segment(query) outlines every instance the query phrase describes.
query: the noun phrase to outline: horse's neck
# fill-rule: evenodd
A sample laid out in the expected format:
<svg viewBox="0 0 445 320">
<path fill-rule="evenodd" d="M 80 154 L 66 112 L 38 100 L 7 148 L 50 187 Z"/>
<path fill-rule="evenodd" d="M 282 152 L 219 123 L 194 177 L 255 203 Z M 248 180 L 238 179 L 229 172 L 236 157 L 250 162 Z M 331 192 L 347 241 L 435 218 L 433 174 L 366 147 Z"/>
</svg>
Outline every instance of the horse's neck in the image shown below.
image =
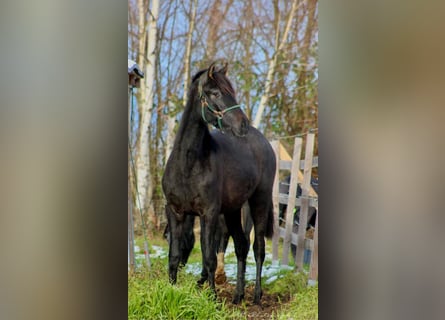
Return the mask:
<svg viewBox="0 0 445 320">
<path fill-rule="evenodd" d="M 206 139 L 210 135 L 208 130 L 207 125 L 204 124 L 199 115 L 195 110 L 196 107 L 193 101 L 188 103 L 184 111 L 176 137 L 173 149 L 173 151 L 179 153 L 179 158 L 182 155 L 189 158 L 191 154 L 190 151 L 193 153 L 199 153 L 204 146 Z"/>
</svg>

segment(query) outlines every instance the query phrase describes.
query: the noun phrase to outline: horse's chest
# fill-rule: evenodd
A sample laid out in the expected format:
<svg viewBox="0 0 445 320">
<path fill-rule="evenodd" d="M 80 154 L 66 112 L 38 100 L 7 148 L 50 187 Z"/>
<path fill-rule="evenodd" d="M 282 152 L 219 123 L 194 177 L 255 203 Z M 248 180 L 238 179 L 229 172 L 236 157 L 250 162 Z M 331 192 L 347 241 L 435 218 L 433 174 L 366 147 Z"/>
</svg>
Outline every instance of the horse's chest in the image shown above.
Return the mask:
<svg viewBox="0 0 445 320">
<path fill-rule="evenodd" d="M 190 211 L 201 215 L 209 203 L 209 199 L 216 193 L 214 191 L 218 189 L 218 184 L 213 166 L 211 166 L 209 161 L 202 160 L 200 161 L 189 159 L 191 161 L 185 161 L 186 165 L 182 162 L 178 164 L 177 159 L 188 159 L 175 153 L 171 158 L 174 159 L 167 164 L 163 180 L 163 188 L 167 201 L 172 207 L 175 212 L 180 213 Z M 192 152 L 186 152 L 192 158 Z"/>
<path fill-rule="evenodd" d="M 180 213 L 191 211 L 197 214 L 202 214 L 203 208 L 202 194 L 199 192 L 200 188 L 197 188 L 196 184 L 192 183 L 186 179 L 174 179 L 164 190 L 167 201 L 172 207 L 175 212 Z"/>
<path fill-rule="evenodd" d="M 196 192 L 194 192 L 188 188 L 174 188 L 166 195 L 168 202 L 176 213 L 181 214 L 185 212 L 193 212 L 197 214 L 201 215 L 203 211 L 203 203 L 202 198 L 200 194 Z"/>
</svg>

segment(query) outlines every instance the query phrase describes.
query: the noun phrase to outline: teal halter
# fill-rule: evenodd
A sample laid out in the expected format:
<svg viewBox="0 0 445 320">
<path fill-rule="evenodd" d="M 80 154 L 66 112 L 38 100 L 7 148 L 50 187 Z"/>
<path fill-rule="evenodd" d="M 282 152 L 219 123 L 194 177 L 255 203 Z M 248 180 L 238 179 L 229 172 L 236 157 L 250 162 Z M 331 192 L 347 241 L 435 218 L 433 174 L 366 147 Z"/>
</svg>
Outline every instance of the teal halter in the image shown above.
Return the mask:
<svg viewBox="0 0 445 320">
<path fill-rule="evenodd" d="M 219 129 L 223 131 L 222 124 L 222 120 L 224 116 L 227 112 L 231 111 L 237 108 L 241 108 L 241 105 L 235 105 L 220 111 L 215 109 L 211 105 L 208 101 L 209 100 L 207 96 L 202 89 L 202 87 L 201 82 L 198 88 L 199 90 L 199 95 L 201 100 L 201 104 L 202 118 L 205 122 L 205 123 L 214 125 L 216 128 L 216 125 L 208 121 L 205 116 L 205 108 L 206 108 L 216 117 Z"/>
</svg>

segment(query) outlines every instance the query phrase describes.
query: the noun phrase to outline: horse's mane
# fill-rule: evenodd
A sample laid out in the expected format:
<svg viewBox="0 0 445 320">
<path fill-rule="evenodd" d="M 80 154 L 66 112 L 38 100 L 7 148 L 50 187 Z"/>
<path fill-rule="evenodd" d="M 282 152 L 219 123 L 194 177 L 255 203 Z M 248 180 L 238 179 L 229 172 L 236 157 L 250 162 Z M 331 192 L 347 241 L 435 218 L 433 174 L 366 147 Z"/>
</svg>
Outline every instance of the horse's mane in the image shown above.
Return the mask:
<svg viewBox="0 0 445 320">
<path fill-rule="evenodd" d="M 192 83 L 193 83 L 198 79 L 199 79 L 202 74 L 208 70 L 209 69 L 205 69 L 198 71 L 192 78 Z"/>
<path fill-rule="evenodd" d="M 220 72 L 217 71 L 213 73 L 213 77 L 212 80 L 214 81 L 221 91 L 231 95 L 235 98 L 235 92 L 230 82 L 224 74 Z M 192 78 L 192 83 L 194 83 L 200 78 L 202 74 L 206 72 L 209 69 L 205 69 L 198 71 Z"/>
</svg>

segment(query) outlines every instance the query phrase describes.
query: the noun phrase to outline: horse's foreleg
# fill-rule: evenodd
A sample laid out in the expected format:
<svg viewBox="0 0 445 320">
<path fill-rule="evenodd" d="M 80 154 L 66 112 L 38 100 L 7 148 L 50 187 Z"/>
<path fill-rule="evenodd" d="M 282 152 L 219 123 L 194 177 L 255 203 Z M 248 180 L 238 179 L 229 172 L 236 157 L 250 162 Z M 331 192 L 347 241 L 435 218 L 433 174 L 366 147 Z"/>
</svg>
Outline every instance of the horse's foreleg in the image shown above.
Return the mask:
<svg viewBox="0 0 445 320">
<path fill-rule="evenodd" d="M 233 215 L 229 218 L 231 219 L 226 219 L 226 223 L 230 234 L 234 241 L 235 247 L 235 251 L 237 258 L 237 282 L 235 294 L 232 302 L 236 304 L 240 303 L 244 298 L 245 284 L 245 280 L 246 260 L 248 252 L 248 243 L 247 239 L 244 234 L 241 224 L 241 220 L 240 213 Z"/>
<path fill-rule="evenodd" d="M 209 210 L 201 219 L 204 221 L 201 224 L 201 239 L 203 254 L 203 265 L 207 272 L 209 285 L 212 290 L 216 293 L 215 286 L 215 272 L 217 263 L 216 254 L 216 247 L 215 234 L 217 226 L 218 220 L 218 211 Z"/>
<path fill-rule="evenodd" d="M 183 227 L 183 237 L 180 241 L 180 250 L 181 254 L 180 263 L 181 266 L 185 266 L 191 253 L 192 252 L 195 241 L 194 231 L 193 230 L 194 226 L 195 216 L 191 214 L 187 214 L 185 217 Z"/>
<path fill-rule="evenodd" d="M 176 283 L 177 277 L 177 273 L 181 257 L 180 246 L 180 241 L 183 235 L 183 221 L 178 221 L 173 211 L 172 211 L 167 204 L 166 209 L 166 213 L 169 225 L 170 230 L 169 251 L 169 278 L 171 283 Z"/>
<path fill-rule="evenodd" d="M 202 261 L 202 266 L 201 277 L 198 281 L 198 285 L 201 286 L 205 283 L 204 282 L 208 280 L 208 272 L 204 263 L 206 255 L 205 252 L 206 248 L 204 238 L 204 231 L 205 227 L 204 220 L 203 218 L 200 218 L 200 228 L 201 232 L 200 241 L 201 245 Z"/>
</svg>

